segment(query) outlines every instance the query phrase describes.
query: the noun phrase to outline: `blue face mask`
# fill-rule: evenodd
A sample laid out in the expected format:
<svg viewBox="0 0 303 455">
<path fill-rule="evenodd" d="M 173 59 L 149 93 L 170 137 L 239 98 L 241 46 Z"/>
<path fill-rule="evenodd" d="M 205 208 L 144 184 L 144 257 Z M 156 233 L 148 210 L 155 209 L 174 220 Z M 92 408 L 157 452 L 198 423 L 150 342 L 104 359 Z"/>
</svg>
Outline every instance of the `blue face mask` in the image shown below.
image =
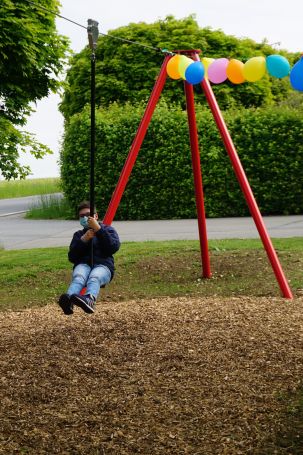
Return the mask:
<svg viewBox="0 0 303 455">
<path fill-rule="evenodd" d="M 87 221 L 88 223 L 88 217 L 84 216 L 86 217 L 80 217 L 80 223 L 82 227 L 88 229 L 89 227 Z"/>
</svg>

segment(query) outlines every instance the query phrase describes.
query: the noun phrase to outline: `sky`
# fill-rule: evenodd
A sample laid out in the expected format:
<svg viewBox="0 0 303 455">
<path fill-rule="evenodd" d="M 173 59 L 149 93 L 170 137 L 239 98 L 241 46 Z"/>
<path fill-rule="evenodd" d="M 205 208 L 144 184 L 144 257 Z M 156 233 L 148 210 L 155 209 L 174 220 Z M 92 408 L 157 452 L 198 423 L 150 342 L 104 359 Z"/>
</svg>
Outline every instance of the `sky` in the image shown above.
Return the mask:
<svg viewBox="0 0 303 455">
<path fill-rule="evenodd" d="M 151 23 L 159 19 L 163 19 L 168 15 L 174 15 L 178 20 L 194 13 L 200 27 L 210 27 L 214 30 L 220 29 L 225 33 L 240 38 L 247 37 L 259 42 L 265 39 L 278 50 L 283 49 L 293 52 L 303 52 L 303 29 L 302 25 L 303 9 L 303 0 L 297 0 L 153 0 L 149 1 L 139 0 L 118 0 L 106 3 L 100 0 L 61 0 L 61 9 L 60 14 L 86 27 L 88 18 L 97 20 L 99 24 L 99 32 L 106 33 L 115 28 L 134 22 L 144 22 Z M 34 134 L 38 141 L 49 146 L 54 153 L 40 160 L 36 160 L 28 154 L 21 154 L 20 163 L 30 165 L 32 172 L 31 178 L 48 177 L 56 177 L 60 175 L 60 171 L 58 163 L 61 138 L 63 133 L 63 118 L 58 110 L 59 96 L 52 94 L 47 98 L 40 101 L 34 106 L 36 111 L 30 116 L 25 129 Z M 77 53 L 88 44 L 87 31 L 58 17 L 56 21 L 58 33 L 69 37 L 72 50 Z"/>
</svg>

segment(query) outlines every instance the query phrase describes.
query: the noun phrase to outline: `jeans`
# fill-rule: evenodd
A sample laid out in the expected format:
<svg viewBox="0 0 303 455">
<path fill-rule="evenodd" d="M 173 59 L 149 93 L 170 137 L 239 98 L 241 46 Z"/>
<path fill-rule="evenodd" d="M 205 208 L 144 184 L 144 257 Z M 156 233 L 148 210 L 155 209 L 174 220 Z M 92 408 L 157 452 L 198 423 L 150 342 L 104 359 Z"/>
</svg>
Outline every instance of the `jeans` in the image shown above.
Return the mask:
<svg viewBox="0 0 303 455">
<path fill-rule="evenodd" d="M 105 285 L 110 282 L 111 278 L 111 273 L 108 267 L 103 265 L 97 265 L 92 268 L 86 264 L 78 264 L 73 271 L 72 277 L 72 281 L 67 291 L 67 294 L 80 294 L 81 290 L 85 287 L 87 288 L 85 294 L 92 294 L 96 299 L 98 295 L 101 286 Z"/>
</svg>

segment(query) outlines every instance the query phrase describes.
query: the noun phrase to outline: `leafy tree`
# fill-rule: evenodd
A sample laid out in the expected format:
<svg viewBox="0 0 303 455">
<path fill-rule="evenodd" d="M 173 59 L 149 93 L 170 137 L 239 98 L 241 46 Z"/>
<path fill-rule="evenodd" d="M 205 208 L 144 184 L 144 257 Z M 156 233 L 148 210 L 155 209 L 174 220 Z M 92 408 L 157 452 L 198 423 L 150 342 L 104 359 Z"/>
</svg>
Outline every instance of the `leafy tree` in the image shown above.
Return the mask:
<svg viewBox="0 0 303 455">
<path fill-rule="evenodd" d="M 27 166 L 21 166 L 18 162 L 19 152 L 26 152 L 30 148 L 32 154 L 37 158 L 42 158 L 47 153 L 49 153 L 49 149 L 44 145 L 37 142 L 32 135 L 24 131 L 21 131 L 15 127 L 9 120 L 0 117 L 0 157 L 1 155 L 0 169 L 4 178 L 8 180 L 12 178 L 24 178 L 30 174 L 30 168 Z"/>
<path fill-rule="evenodd" d="M 19 152 L 28 148 L 35 157 L 41 157 L 46 153 L 50 152 L 46 147 L 34 140 L 33 136 L 16 128 L 24 125 L 28 116 L 32 110 L 31 103 L 46 97 L 51 91 L 56 92 L 60 84 L 57 76 L 63 68 L 65 55 L 68 48 L 68 42 L 66 38 L 57 34 L 55 24 L 55 15 L 40 9 L 22 0 L 1 0 L 0 7 L 0 101 L 1 105 L 0 116 L 1 125 L 0 146 L 0 171 L 5 178 L 11 178 L 24 177 L 30 173 L 30 169 L 26 166 L 22 167 L 18 163 Z M 41 0 L 36 4 L 52 11 L 58 11 L 59 4 L 58 0 Z"/>
<path fill-rule="evenodd" d="M 163 54 L 147 48 L 138 47 L 107 36 L 100 36 L 96 53 L 96 98 L 99 105 L 106 106 L 115 101 L 121 104 L 126 102 L 135 103 L 146 100 L 149 96 L 163 60 Z M 244 61 L 256 55 L 269 55 L 277 52 L 265 42 L 259 44 L 249 39 L 240 39 L 225 34 L 220 30 L 212 30 L 208 27 L 200 29 L 193 15 L 177 21 L 172 15 L 164 19 L 151 24 L 141 23 L 132 23 L 127 26 L 118 28 L 109 33 L 113 37 L 118 37 L 139 42 L 156 48 L 173 50 L 178 49 L 202 49 L 202 55 L 215 58 L 222 57 L 237 58 Z M 287 79 L 281 81 L 267 76 L 257 83 L 251 84 L 243 84 L 236 86 L 228 82 L 213 87 L 220 105 L 223 109 L 240 106 L 249 107 L 256 107 L 272 103 L 285 98 L 291 88 Z M 61 110 L 67 121 L 74 114 L 81 111 L 90 100 L 90 51 L 86 48 L 73 57 L 67 76 L 64 97 L 61 106 Z M 184 108 L 183 84 L 168 79 L 162 96 L 169 104 L 174 103 Z M 204 97 L 197 97 L 197 103 L 205 103 Z M 200 92 L 201 88 L 196 85 L 196 92 Z M 284 53 L 289 59 L 292 55 Z"/>
</svg>

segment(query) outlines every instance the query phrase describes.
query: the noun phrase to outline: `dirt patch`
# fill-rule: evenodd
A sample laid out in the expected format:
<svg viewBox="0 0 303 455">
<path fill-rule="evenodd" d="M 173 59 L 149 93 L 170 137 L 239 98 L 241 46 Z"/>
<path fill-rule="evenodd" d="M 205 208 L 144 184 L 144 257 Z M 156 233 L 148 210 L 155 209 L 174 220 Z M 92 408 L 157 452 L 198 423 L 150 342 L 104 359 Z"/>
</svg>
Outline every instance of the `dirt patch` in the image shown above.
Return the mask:
<svg viewBox="0 0 303 455">
<path fill-rule="evenodd" d="M 108 454 L 115 455 L 152 454 L 197 455 L 294 453 L 275 449 L 275 434 L 285 430 L 281 412 L 285 406 L 282 397 L 300 387 L 303 370 L 303 297 L 290 301 L 279 298 L 253 298 L 243 297 L 217 298 L 188 298 L 184 297 L 122 302 L 109 304 L 99 303 L 95 314 L 89 317 L 79 310 L 71 317 L 64 316 L 56 306 L 0 314 L 1 346 L 1 407 L 0 411 L 1 427 L 0 454 Z"/>
<path fill-rule="evenodd" d="M 127 280 L 125 280 L 125 271 L 121 272 L 121 264 L 117 268 L 117 273 L 113 282 L 106 293 L 110 299 L 118 301 L 117 294 L 121 294 L 125 300 L 146 297 L 150 295 L 154 297 L 175 296 L 220 296 L 225 297 L 229 296 L 246 295 L 257 297 L 280 295 L 279 285 L 264 250 L 230 251 L 222 252 L 212 251 L 210 256 L 212 277 L 208 279 L 202 279 L 201 252 L 183 253 L 145 257 L 138 261 L 132 268 Z M 296 286 L 302 283 L 302 262 L 301 253 L 280 252 L 279 256 L 284 270 L 294 294 L 298 295 Z"/>
</svg>

